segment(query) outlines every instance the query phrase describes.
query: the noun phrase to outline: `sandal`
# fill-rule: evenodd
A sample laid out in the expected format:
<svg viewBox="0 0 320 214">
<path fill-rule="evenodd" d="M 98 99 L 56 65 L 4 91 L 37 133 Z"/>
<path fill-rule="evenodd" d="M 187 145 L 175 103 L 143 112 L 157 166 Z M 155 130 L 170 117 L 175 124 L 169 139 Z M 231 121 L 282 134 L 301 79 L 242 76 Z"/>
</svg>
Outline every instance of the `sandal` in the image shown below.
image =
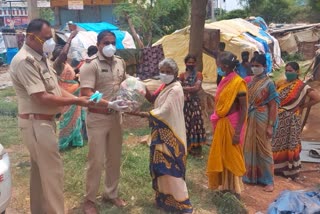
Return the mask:
<svg viewBox="0 0 320 214">
<path fill-rule="evenodd" d="M 309 156 L 313 158 L 320 158 L 320 149 L 311 149 L 309 152 Z"/>
</svg>

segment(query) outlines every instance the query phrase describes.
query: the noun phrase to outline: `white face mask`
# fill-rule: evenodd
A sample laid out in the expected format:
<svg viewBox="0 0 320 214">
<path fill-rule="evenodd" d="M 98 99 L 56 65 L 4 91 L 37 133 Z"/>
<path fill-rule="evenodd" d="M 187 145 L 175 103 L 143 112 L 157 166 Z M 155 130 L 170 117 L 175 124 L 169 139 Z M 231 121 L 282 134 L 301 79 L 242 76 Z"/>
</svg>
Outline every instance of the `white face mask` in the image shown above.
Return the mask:
<svg viewBox="0 0 320 214">
<path fill-rule="evenodd" d="M 45 41 L 43 45 L 43 52 L 49 54 L 50 54 L 54 51 L 56 44 L 53 38 L 50 39 Z"/>
<path fill-rule="evenodd" d="M 105 46 L 102 50 L 104 56 L 107 57 L 113 57 L 116 51 L 116 47 L 114 45 L 110 44 L 110 45 Z"/>
<path fill-rule="evenodd" d="M 253 67 L 251 68 L 254 75 L 256 76 L 260 75 L 264 72 L 264 68 L 262 67 Z"/>
<path fill-rule="evenodd" d="M 174 78 L 174 75 L 169 75 L 161 73 L 160 74 L 160 79 L 164 84 L 168 84 L 172 82 L 173 82 Z"/>
</svg>

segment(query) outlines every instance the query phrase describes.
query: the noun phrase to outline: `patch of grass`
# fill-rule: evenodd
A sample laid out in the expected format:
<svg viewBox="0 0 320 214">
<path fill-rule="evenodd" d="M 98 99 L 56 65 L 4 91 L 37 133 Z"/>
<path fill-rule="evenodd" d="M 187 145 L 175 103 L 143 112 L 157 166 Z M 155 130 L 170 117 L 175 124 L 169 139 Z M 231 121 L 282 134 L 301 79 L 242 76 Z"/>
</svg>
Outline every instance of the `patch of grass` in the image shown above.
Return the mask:
<svg viewBox="0 0 320 214">
<path fill-rule="evenodd" d="M 124 145 L 122 154 L 121 177 L 119 189 L 120 189 L 120 196 L 124 198 L 128 202 L 128 206 L 122 210 L 114 207 L 109 204 L 103 204 L 98 199 L 98 206 L 102 214 L 103 213 L 153 213 L 157 211 L 153 207 L 152 201 L 153 195 L 153 191 L 151 187 L 151 179 L 149 173 L 149 150 L 147 146 L 141 145 L 130 147 L 128 145 Z M 69 150 L 63 153 L 63 157 L 65 170 L 65 192 L 67 203 L 70 207 L 78 207 L 78 209 L 73 213 L 81 213 L 79 208 L 81 202 L 82 202 L 85 191 L 86 157 L 87 157 L 88 147 L 86 147 Z M 103 193 L 103 188 L 104 178 L 102 178 L 101 183 L 100 193 Z"/>
<path fill-rule="evenodd" d="M 298 61 L 303 61 L 304 57 L 303 58 L 303 54 L 298 52 L 299 53 L 292 54 L 282 53 L 282 58 L 285 62 Z"/>
<path fill-rule="evenodd" d="M 17 103 L 15 97 L 15 92 L 13 88 L 12 87 L 8 87 L 8 88 L 0 90 L 0 115 L 15 117 L 16 117 L 18 110 Z"/>
<path fill-rule="evenodd" d="M 15 118 L 8 116 L 1 116 L 0 114 L 0 143 L 6 148 L 12 145 L 19 144 L 21 141 L 21 137 L 18 132 L 19 132 L 17 118 Z"/>
<path fill-rule="evenodd" d="M 127 129 L 123 131 L 123 136 L 124 140 L 127 140 L 130 135 L 133 136 L 144 136 L 150 134 L 151 130 L 149 127 L 142 127 L 144 128 L 131 129 Z"/>
<path fill-rule="evenodd" d="M 0 99 L 2 98 L 15 96 L 15 92 L 13 88 L 14 87 L 10 87 L 0 90 Z"/>
<path fill-rule="evenodd" d="M 230 193 L 220 194 L 222 193 L 215 192 L 211 197 L 212 201 L 215 205 L 217 209 L 217 212 L 223 214 L 231 214 L 235 213 L 240 214 L 244 214 L 248 213 L 245 207 L 236 197 L 236 196 Z"/>
</svg>

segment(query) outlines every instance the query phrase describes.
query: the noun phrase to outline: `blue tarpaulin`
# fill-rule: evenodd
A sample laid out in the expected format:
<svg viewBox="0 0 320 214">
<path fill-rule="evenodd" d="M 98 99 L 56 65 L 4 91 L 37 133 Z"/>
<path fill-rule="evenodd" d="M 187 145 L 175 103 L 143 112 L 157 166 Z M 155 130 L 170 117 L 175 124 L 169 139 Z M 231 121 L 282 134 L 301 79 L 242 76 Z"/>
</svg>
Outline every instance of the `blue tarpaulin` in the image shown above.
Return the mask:
<svg viewBox="0 0 320 214">
<path fill-rule="evenodd" d="M 116 36 L 116 48 L 119 49 L 124 49 L 122 42 L 125 36 L 125 32 L 122 31 L 116 26 L 106 22 L 102 22 L 98 23 L 74 23 L 78 26 L 88 31 L 93 31 L 97 33 L 100 33 L 101 31 L 108 30 L 113 32 Z"/>
<path fill-rule="evenodd" d="M 268 212 L 268 214 L 319 214 L 320 212 L 320 192 L 319 190 L 313 191 L 294 191 L 284 190 L 279 196 L 269 207 Z"/>
<path fill-rule="evenodd" d="M 258 24 L 262 29 L 263 30 L 265 31 L 268 30 L 268 27 L 265 21 L 262 17 L 256 17 L 252 20 L 249 20 L 250 22 L 254 24 Z"/>
<path fill-rule="evenodd" d="M 263 39 L 259 37 L 253 35 L 249 33 L 244 33 L 254 39 L 263 45 L 265 52 L 267 67 L 266 69 L 268 74 L 269 73 L 272 71 L 272 64 L 273 66 L 272 58 L 269 46 L 268 45 L 267 41 L 266 41 Z"/>
</svg>

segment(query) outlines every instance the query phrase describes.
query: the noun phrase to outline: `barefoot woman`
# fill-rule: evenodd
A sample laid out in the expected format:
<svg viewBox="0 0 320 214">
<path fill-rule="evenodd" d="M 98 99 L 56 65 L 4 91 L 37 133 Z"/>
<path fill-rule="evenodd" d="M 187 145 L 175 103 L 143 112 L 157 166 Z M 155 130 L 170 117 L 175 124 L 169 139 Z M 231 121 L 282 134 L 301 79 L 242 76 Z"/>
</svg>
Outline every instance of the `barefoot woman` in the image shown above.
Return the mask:
<svg viewBox="0 0 320 214">
<path fill-rule="evenodd" d="M 267 76 L 265 71 L 266 67 L 266 59 L 265 55 L 258 55 L 254 60 L 252 64 L 252 71 L 254 75 L 252 81 L 248 84 L 249 98 L 249 107 L 248 124 L 245 142 L 244 145 L 244 153 L 246 165 L 246 174 L 243 178 L 244 183 L 256 184 L 260 184 L 265 186 L 264 190 L 269 192 L 273 191 L 274 179 L 273 173 L 274 167 L 272 152 L 271 141 L 276 125 L 277 112 L 279 99 L 275 86 L 272 80 Z"/>
</svg>

